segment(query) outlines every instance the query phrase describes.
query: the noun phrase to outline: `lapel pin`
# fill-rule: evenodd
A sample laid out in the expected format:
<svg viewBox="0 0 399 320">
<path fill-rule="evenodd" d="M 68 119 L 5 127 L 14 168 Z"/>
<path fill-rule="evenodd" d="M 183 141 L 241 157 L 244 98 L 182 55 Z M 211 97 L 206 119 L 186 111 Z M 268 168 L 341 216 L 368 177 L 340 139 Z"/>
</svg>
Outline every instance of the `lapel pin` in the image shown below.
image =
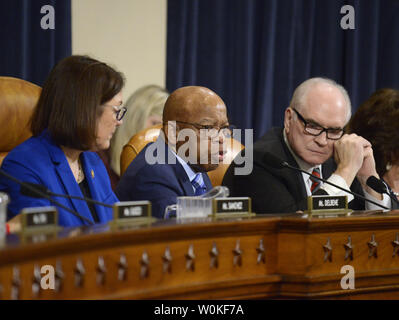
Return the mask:
<svg viewBox="0 0 399 320">
<path fill-rule="evenodd" d="M 91 170 L 91 175 L 93 179 L 95 177 L 94 172 L 95 171 Z"/>
</svg>

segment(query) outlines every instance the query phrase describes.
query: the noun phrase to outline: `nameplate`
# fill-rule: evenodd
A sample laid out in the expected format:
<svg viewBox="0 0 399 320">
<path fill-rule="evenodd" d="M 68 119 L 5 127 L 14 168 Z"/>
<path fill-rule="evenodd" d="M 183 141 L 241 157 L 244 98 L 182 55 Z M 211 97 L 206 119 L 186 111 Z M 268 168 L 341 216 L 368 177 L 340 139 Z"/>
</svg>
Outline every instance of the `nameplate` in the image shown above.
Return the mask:
<svg viewBox="0 0 399 320">
<path fill-rule="evenodd" d="M 146 219 L 150 219 L 152 215 L 151 208 L 151 201 L 131 201 L 129 202 L 118 202 L 114 204 L 113 209 L 114 217 L 114 221 L 121 222 L 126 222 L 139 219 L 141 220 Z"/>
<path fill-rule="evenodd" d="M 230 197 L 228 198 L 215 198 L 213 201 L 213 215 L 233 216 L 240 215 L 252 215 L 251 198 L 247 197 Z"/>
<path fill-rule="evenodd" d="M 56 208 L 52 206 L 46 207 L 25 208 L 21 210 L 22 222 L 22 232 L 31 231 L 38 231 L 38 230 L 42 231 L 48 229 L 52 231 L 58 228 L 58 212 Z"/>
<path fill-rule="evenodd" d="M 320 196 L 312 196 L 308 197 L 308 209 L 305 213 L 315 213 L 320 214 L 327 213 L 325 214 L 336 213 L 346 213 L 349 211 L 348 208 L 347 196 L 336 196 L 322 195 Z"/>
</svg>

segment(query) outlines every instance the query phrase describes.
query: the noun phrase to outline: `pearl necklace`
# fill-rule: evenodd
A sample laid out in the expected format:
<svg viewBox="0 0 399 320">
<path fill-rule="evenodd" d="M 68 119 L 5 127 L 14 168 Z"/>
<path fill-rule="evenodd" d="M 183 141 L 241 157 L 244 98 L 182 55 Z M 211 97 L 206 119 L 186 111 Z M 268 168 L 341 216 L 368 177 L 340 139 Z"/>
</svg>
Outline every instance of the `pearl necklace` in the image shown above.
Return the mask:
<svg viewBox="0 0 399 320">
<path fill-rule="evenodd" d="M 79 185 L 85 178 L 84 173 L 81 164 L 80 160 L 78 160 L 77 163 L 78 167 L 76 171 L 76 166 L 72 167 L 71 163 L 68 161 L 75 179 Z"/>
<path fill-rule="evenodd" d="M 80 160 L 78 160 L 78 174 L 77 183 L 79 184 L 83 181 L 85 176 L 84 175 L 84 174 L 81 164 Z"/>
</svg>

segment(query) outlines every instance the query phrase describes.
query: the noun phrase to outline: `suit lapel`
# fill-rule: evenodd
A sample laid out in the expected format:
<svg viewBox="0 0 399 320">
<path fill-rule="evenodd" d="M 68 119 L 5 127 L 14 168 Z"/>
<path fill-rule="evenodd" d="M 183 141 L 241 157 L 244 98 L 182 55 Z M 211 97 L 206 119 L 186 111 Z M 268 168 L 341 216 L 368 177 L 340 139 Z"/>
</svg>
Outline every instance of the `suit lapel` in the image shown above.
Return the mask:
<svg viewBox="0 0 399 320">
<path fill-rule="evenodd" d="M 99 188 L 102 186 L 98 183 L 96 183 L 97 171 L 98 166 L 93 158 L 89 159 L 89 154 L 86 152 L 82 152 L 81 159 L 83 163 L 83 168 L 86 180 L 87 180 L 92 200 L 96 200 L 101 202 L 102 200 L 99 193 Z M 108 219 L 104 210 L 104 207 L 96 205 L 94 205 L 96 211 L 100 222 L 107 221 Z M 101 161 L 100 158 L 96 160 Z"/>
<path fill-rule="evenodd" d="M 336 169 L 336 165 L 333 158 L 331 158 L 328 160 L 323 164 L 322 165 L 322 177 L 323 179 L 327 179 L 333 174 Z"/>
<path fill-rule="evenodd" d="M 296 172 L 292 170 L 287 168 L 288 169 L 282 169 L 283 173 L 282 173 L 287 181 L 289 186 L 295 189 L 292 194 L 298 196 L 297 200 L 303 199 L 307 197 L 307 193 L 305 183 L 301 173 L 300 172 Z M 295 159 L 288 148 L 284 140 L 283 135 L 283 131 L 281 130 L 279 137 L 282 148 L 280 155 L 277 155 L 282 159 L 287 159 L 287 162 L 292 166 L 299 168 L 299 166 Z"/>
<path fill-rule="evenodd" d="M 167 152 L 165 154 L 165 163 L 168 163 L 168 159 L 174 159 L 175 164 L 171 164 L 171 166 L 179 183 L 181 187 L 184 191 L 184 195 L 187 196 L 193 196 L 195 195 L 192 184 L 191 183 L 187 174 L 183 167 L 177 159 L 175 155 L 171 150 L 167 144 L 166 145 L 165 143 Z"/>
<path fill-rule="evenodd" d="M 183 167 L 178 161 L 175 166 L 173 166 L 175 172 L 180 184 L 183 189 L 186 196 L 193 196 L 195 195 L 192 184 L 188 177 L 186 172 Z"/>
<path fill-rule="evenodd" d="M 48 144 L 49 153 L 56 170 L 59 180 L 63 185 L 67 195 L 71 195 L 78 196 L 82 197 L 84 195 L 81 192 L 80 188 L 75 179 L 65 156 L 63 152 L 59 147 L 52 143 L 49 137 L 46 137 Z M 93 219 L 89 209 L 85 201 L 73 199 L 69 199 L 72 209 L 92 221 Z M 87 225 L 87 222 L 83 221 L 81 222 Z"/>
<path fill-rule="evenodd" d="M 208 174 L 204 172 L 203 174 L 202 172 L 203 179 L 207 189 L 207 192 L 211 190 L 212 190 L 213 187 L 208 175 L 206 175 Z"/>
</svg>

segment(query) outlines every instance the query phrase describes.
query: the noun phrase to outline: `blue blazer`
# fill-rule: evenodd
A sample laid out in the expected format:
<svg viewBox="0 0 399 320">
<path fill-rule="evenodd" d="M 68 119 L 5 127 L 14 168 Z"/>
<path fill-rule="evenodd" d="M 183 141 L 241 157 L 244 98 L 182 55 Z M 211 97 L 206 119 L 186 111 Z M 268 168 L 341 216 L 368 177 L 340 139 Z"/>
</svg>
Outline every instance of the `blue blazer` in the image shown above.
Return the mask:
<svg viewBox="0 0 399 320">
<path fill-rule="evenodd" d="M 23 181 L 41 184 L 54 193 L 78 196 L 83 196 L 79 186 L 74 177 L 63 151 L 52 140 L 46 129 L 40 136 L 30 138 L 12 150 L 3 161 L 2 169 L 11 175 Z M 87 151 L 80 154 L 92 199 L 114 205 L 118 200 L 111 188 L 108 174 L 102 161 L 96 153 Z M 20 194 L 20 186 L 4 177 L 0 177 L 0 191 L 8 193 L 11 199 L 8 208 L 8 220 L 19 213 L 21 209 L 28 207 L 55 206 L 49 200 L 24 196 Z M 73 200 L 66 198 L 52 197 L 57 201 L 76 212 L 94 222 L 92 215 L 85 201 L 79 200 Z M 61 208 L 57 207 L 59 214 L 59 225 L 66 226 L 79 226 L 89 224 Z M 101 224 L 113 219 L 111 208 L 94 205 Z"/>
<path fill-rule="evenodd" d="M 161 138 L 154 143 L 150 143 L 139 153 L 126 170 L 121 179 L 115 191 L 118 198 L 122 201 L 150 200 L 152 204 L 152 216 L 163 219 L 166 206 L 176 203 L 178 196 L 194 196 L 195 194 L 192 185 L 186 172 L 174 154 Z M 162 156 L 164 163 L 149 164 L 145 158 L 146 149 L 157 147 L 164 148 L 165 152 Z M 208 190 L 212 190 L 212 184 L 207 174 L 203 173 L 204 182 Z M 168 164 L 167 159 L 172 160 L 173 164 Z M 157 156 L 157 151 L 154 151 L 154 156 Z"/>
</svg>

